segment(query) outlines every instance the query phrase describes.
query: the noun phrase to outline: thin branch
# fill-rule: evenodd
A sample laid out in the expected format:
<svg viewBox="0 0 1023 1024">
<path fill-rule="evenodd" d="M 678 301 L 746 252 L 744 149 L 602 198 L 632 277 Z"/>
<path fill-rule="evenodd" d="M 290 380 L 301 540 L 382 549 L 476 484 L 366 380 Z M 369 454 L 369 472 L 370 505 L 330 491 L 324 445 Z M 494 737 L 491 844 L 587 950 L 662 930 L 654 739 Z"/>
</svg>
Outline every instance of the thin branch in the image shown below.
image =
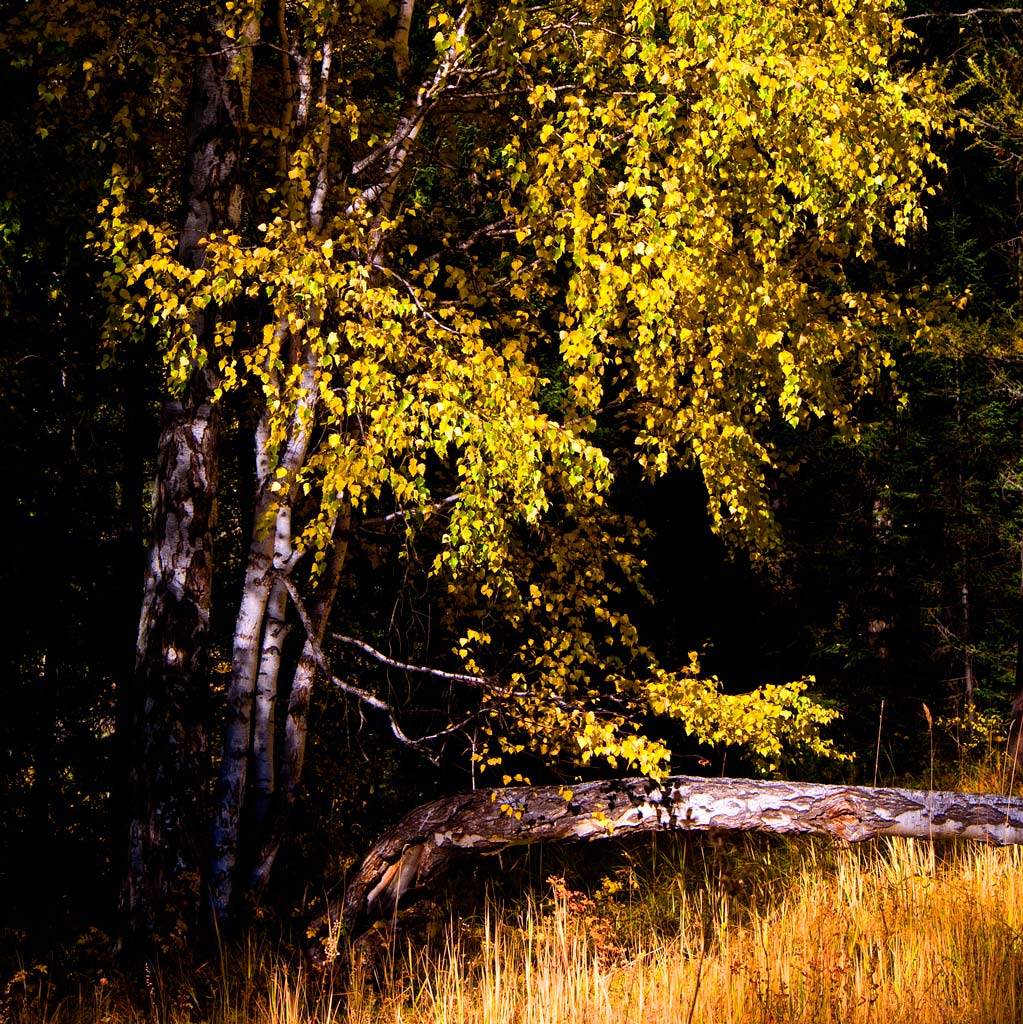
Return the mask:
<svg viewBox="0 0 1023 1024">
<path fill-rule="evenodd" d="M 301 597 L 293 582 L 285 576 L 278 575 L 294 604 L 306 633 L 307 638 L 314 660 L 327 679 L 336 687 L 344 693 L 355 698 L 367 706 L 387 715 L 392 732 L 399 742 L 425 755 L 432 761 L 436 761 L 437 754 L 424 746 L 422 741 L 413 739 L 405 734 L 398 723 L 394 707 L 368 691 L 345 682 L 334 675 L 317 638 L 314 625 Z"/>
<path fill-rule="evenodd" d="M 464 252 L 474 245 L 478 241 L 484 238 L 503 236 L 516 233 L 513 216 L 507 216 L 496 221 L 478 228 L 460 242 L 455 245 L 456 250 Z"/>
<path fill-rule="evenodd" d="M 457 91 L 457 99 L 492 99 L 501 98 L 511 95 L 524 95 L 533 91 L 533 87 L 516 87 L 486 91 Z M 549 87 L 556 93 L 567 92 L 580 89 L 577 83 Z M 446 86 L 445 91 L 456 92 L 456 86 Z M 482 74 L 475 77 L 478 81 L 486 76 Z M 636 95 L 636 93 L 624 93 L 620 95 Z M 611 95 L 619 95 L 617 92 Z"/>
<path fill-rule="evenodd" d="M 423 514 L 435 512 L 440 510 L 448 505 L 452 504 L 460 498 L 462 492 L 456 492 L 422 509 L 401 510 L 382 516 L 364 520 L 361 526 L 371 526 L 384 524 L 399 520 L 415 514 Z"/>
<path fill-rule="evenodd" d="M 397 661 L 363 641 L 336 633 L 331 636 L 336 641 L 355 647 L 379 662 L 393 668 L 406 672 L 429 675 L 447 680 L 471 685 L 480 688 L 490 688 L 490 683 L 486 678 L 469 674 L 451 672 L 426 666 L 421 666 Z"/>
<path fill-rule="evenodd" d="M 353 165 L 350 172 L 351 177 L 357 176 L 382 157 L 386 155 L 406 140 L 416 124 L 416 119 L 410 118 L 400 118 L 394 131 L 388 140 Z"/>
<path fill-rule="evenodd" d="M 462 332 L 445 323 L 423 306 L 410 283 L 394 270 L 378 262 L 373 262 L 371 265 L 374 270 L 382 271 L 394 278 L 404 286 L 423 318 L 429 320 L 446 332 L 460 336 Z"/>
<path fill-rule="evenodd" d="M 536 695 L 526 690 L 512 690 L 501 687 L 488 678 L 469 674 L 450 672 L 426 666 L 419 666 L 395 660 L 362 641 L 336 633 L 331 636 L 337 641 L 356 647 L 379 662 L 393 668 L 411 673 L 424 674 L 454 682 L 465 684 L 484 691 L 490 696 L 508 700 L 526 700 Z M 552 692 L 544 695 L 545 700 L 563 710 L 568 711 L 578 711 L 580 706 Z"/>
<path fill-rule="evenodd" d="M 967 18 L 982 14 L 1011 15 L 1023 13 L 1023 8 L 1003 8 L 999 9 L 978 7 L 961 12 L 930 12 L 906 16 L 900 19 L 904 22 L 923 19 L 950 18 Z"/>
<path fill-rule="evenodd" d="M 439 739 L 445 738 L 456 733 L 460 733 L 464 732 L 468 725 L 480 716 L 481 711 L 476 711 L 471 714 L 461 721 L 449 727 L 432 734 L 421 737 L 418 742 L 423 743 L 433 742 Z"/>
<path fill-rule="evenodd" d="M 276 574 L 290 595 L 304 627 L 314 660 L 327 679 L 342 692 L 357 699 L 367 706 L 387 715 L 394 735 L 404 745 L 416 750 L 435 762 L 437 754 L 424 744 L 462 730 L 479 712 L 474 713 L 462 722 L 417 740 L 406 735 L 398 723 L 394 707 L 374 694 L 341 680 L 334 674 L 317 638 L 312 620 L 294 583 L 286 576 Z M 363 641 L 334 632 L 332 639 L 357 648 L 380 663 L 401 671 L 427 675 L 467 685 L 503 699 L 527 699 L 533 695 L 525 691 L 514 691 L 501 688 L 485 677 L 462 673 L 458 673 L 397 661 Z M 544 696 L 546 700 L 563 710 L 577 710 L 578 706 L 557 694 L 551 693 Z"/>
</svg>

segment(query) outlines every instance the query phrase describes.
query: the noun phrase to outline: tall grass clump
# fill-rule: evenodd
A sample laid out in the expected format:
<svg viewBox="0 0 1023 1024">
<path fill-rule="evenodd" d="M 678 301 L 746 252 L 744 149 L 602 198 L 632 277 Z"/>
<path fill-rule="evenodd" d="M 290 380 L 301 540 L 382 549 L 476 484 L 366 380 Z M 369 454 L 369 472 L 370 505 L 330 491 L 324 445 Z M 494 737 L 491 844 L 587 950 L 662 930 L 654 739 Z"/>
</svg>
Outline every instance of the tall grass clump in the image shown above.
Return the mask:
<svg viewBox="0 0 1023 1024">
<path fill-rule="evenodd" d="M 755 837 L 732 843 L 687 840 L 674 860 L 662 857 L 654 870 L 626 863 L 585 894 L 552 877 L 548 892 L 509 910 L 490 900 L 478 918 L 451 921 L 436 942 L 395 938 L 370 966 L 340 969 L 330 980 L 255 942 L 223 955 L 215 970 L 188 978 L 151 980 L 147 1000 L 134 1002 L 111 980 L 103 989 L 42 1001 L 37 987 L 8 988 L 6 1017 L 17 1024 L 102 1024 L 119 1021 L 171 1024 L 683 1024 L 1019 1024 L 1023 1012 L 1023 851 L 962 844 L 938 847 L 916 840 L 890 840 L 862 848 L 818 841 L 768 842 Z"/>
<path fill-rule="evenodd" d="M 789 881 L 775 877 L 759 891 L 733 896 L 713 888 L 678 891 L 675 934 L 602 933 L 600 904 L 581 908 L 570 893 L 555 894 L 553 904 L 531 905 L 516 918 L 489 921 L 483 952 L 473 960 L 454 945 L 424 978 L 418 997 L 395 1019 L 443 1024 L 617 1024 L 662 1021 L 748 1024 L 856 1024 L 870 1022 L 1015 1024 L 1023 1018 L 1023 895 L 1021 851 L 965 846 L 936 853 L 928 844 L 908 840 L 887 842 L 871 849 L 825 850 L 811 843 L 799 852 Z"/>
</svg>

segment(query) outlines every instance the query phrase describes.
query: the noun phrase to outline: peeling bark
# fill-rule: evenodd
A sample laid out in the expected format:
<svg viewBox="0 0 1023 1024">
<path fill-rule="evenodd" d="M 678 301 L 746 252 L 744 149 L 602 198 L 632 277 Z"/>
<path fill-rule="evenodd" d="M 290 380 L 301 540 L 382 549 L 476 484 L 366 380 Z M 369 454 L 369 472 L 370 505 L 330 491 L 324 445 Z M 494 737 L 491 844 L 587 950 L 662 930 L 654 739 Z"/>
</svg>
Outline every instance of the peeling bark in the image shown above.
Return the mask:
<svg viewBox="0 0 1023 1024">
<path fill-rule="evenodd" d="M 321 935 L 340 925 L 350 934 L 374 919 L 390 916 L 432 886 L 457 856 L 467 854 L 492 855 L 508 848 L 539 842 L 592 840 L 623 837 L 638 832 L 731 830 L 831 836 L 853 843 L 884 836 L 978 840 L 1001 845 L 1023 843 L 1023 799 L 988 795 L 764 781 L 679 777 L 657 782 L 644 778 L 610 780 L 567 787 L 526 787 L 480 790 L 437 800 L 412 811 L 377 842 L 349 882 L 344 899 L 315 927 Z"/>
<path fill-rule="evenodd" d="M 209 529 L 216 486 L 215 427 L 210 403 L 169 402 L 164 407 L 153 501 L 153 529 L 137 645 L 131 737 L 130 781 L 132 805 L 126 881 L 122 898 L 130 932 L 142 935 L 154 929 L 157 915 L 180 878 L 201 870 L 208 710 L 207 654 L 212 575 Z"/>
<path fill-rule="evenodd" d="M 186 885 L 196 913 L 200 876 L 205 866 L 204 837 L 209 687 L 207 659 L 212 578 L 210 528 L 217 483 L 217 425 L 212 399 L 213 381 L 199 359 L 183 396 L 164 403 L 153 494 L 152 530 L 138 638 L 131 721 L 131 813 L 127 870 L 121 903 L 130 933 L 140 938 L 151 934 L 174 889 Z M 251 44 L 258 32 L 259 14 L 252 13 L 235 39 L 214 16 L 209 27 L 218 44 L 196 67 L 189 103 L 183 195 L 185 200 L 177 256 L 186 267 L 198 268 L 204 260 L 203 239 L 217 231 L 238 227 L 244 193 L 241 166 L 251 67 Z M 216 327 L 217 311 L 211 307 L 197 314 L 192 325 L 200 351 L 208 348 Z"/>
<path fill-rule="evenodd" d="M 286 593 L 273 574 L 290 572 L 293 567 L 292 506 L 296 496 L 299 473 L 306 459 L 318 398 L 315 382 L 315 367 L 303 357 L 303 373 L 297 384 L 300 393 L 290 421 L 287 441 L 277 467 L 284 476 L 271 478 L 267 469 L 271 462 L 266 431 L 257 430 L 255 457 L 260 486 L 242 595 L 235 627 L 231 680 L 227 692 L 226 723 L 216 799 L 210 879 L 211 904 L 219 921 L 227 921 L 235 882 L 234 874 L 241 854 L 245 860 L 241 832 L 243 807 L 255 784 L 256 811 L 265 813 L 267 805 L 259 806 L 260 799 L 273 791 L 273 706 L 276 701 Z M 272 482 L 284 483 L 285 491 L 273 492 Z"/>
<path fill-rule="evenodd" d="M 261 829 L 260 846 L 247 882 L 251 894 L 258 896 L 267 885 L 296 800 L 304 766 L 307 735 L 308 710 L 314 684 L 319 669 L 312 642 L 306 638 L 287 695 L 287 705 L 277 767 L 276 789 L 270 812 Z M 330 561 L 318 588 L 311 615 L 316 631 L 316 644 L 322 642 L 347 555 L 349 518 L 346 513 L 338 521 L 333 534 L 334 547 Z"/>
</svg>

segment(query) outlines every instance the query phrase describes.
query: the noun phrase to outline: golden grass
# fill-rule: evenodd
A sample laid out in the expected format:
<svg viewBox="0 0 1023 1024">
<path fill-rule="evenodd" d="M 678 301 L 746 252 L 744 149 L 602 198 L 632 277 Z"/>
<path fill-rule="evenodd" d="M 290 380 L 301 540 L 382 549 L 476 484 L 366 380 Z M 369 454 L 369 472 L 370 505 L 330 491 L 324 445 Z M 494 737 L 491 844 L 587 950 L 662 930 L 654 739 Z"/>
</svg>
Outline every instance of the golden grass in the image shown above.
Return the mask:
<svg viewBox="0 0 1023 1024">
<path fill-rule="evenodd" d="M 903 840 L 858 849 L 797 842 L 781 849 L 748 844 L 726 855 L 743 859 L 742 871 L 759 879 L 736 890 L 718 860 L 703 885 L 681 884 L 660 868 L 657 880 L 635 878 L 618 893 L 613 881 L 594 899 L 570 892 L 558 881 L 552 896 L 509 914 L 490 907 L 478 925 L 452 924 L 435 948 L 395 944 L 377 979 L 348 975 L 334 992 L 318 977 L 252 945 L 230 958 L 208 992 L 150 981 L 146 1006 L 123 999 L 112 984 L 44 1008 L 35 996 L 8 1000 L 8 1019 L 43 1024 L 105 1024 L 158 1021 L 162 1024 L 641 1024 L 833 1024 L 1017 1024 L 1023 1017 L 1023 850 L 964 845 L 936 850 L 926 843 Z M 768 871 L 756 860 L 775 859 Z"/>
<path fill-rule="evenodd" d="M 863 1022 L 945 1022 L 993 1024 L 1023 1021 L 1023 855 L 1019 849 L 959 848 L 937 864 L 930 845 L 901 840 L 867 851 L 843 850 L 830 868 L 819 864 L 811 846 L 787 887 L 761 908 L 736 915 L 731 898 L 720 897 L 709 907 L 706 893 L 679 893 L 678 923 L 674 936 L 652 935 L 637 953 L 634 935 L 626 938 L 634 953 L 609 960 L 601 952 L 600 914 L 581 912 L 564 895 L 547 911 L 534 906 L 517 922 L 490 923 L 482 956 L 471 962 L 454 943 L 413 997 L 387 1008 L 378 1020 L 444 1024 L 649 1024 L 653 1022 L 856 1024 Z"/>
</svg>

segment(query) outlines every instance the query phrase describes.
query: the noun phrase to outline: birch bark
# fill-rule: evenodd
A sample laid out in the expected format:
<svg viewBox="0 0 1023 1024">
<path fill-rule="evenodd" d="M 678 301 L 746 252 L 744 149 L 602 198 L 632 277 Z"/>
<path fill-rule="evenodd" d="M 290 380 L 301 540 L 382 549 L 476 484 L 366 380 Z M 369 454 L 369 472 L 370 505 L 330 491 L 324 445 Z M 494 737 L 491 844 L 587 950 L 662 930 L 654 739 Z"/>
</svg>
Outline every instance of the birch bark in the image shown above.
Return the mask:
<svg viewBox="0 0 1023 1024">
<path fill-rule="evenodd" d="M 248 890 L 257 895 L 263 891 L 268 883 L 298 792 L 304 766 L 307 737 L 308 710 L 318 669 L 313 642 L 306 638 L 288 692 L 281 747 L 277 768 L 276 788 L 269 813 L 261 824 L 261 841 L 248 881 Z M 348 552 L 350 517 L 346 514 L 341 516 L 333 532 L 334 545 L 329 565 L 319 585 L 311 613 L 316 629 L 316 644 L 322 644 Z"/>
<path fill-rule="evenodd" d="M 212 844 L 210 889 L 213 910 L 219 921 L 226 921 L 237 898 L 251 890 L 250 881 L 258 873 L 264 883 L 274 859 L 262 856 L 267 836 L 279 832 L 271 819 L 275 809 L 277 707 L 280 701 L 282 649 L 287 632 L 287 592 L 280 579 L 294 568 L 292 508 L 298 492 L 299 477 L 307 456 L 318 403 L 317 367 L 309 346 L 303 347 L 292 334 L 289 319 L 283 316 L 275 331 L 284 351 L 290 350 L 290 365 L 299 369 L 295 406 L 288 425 L 287 438 L 272 481 L 268 469 L 274 462 L 264 414 L 256 440 L 258 499 L 233 646 L 232 675 L 227 697 L 227 717 L 217 792 Z M 332 63 L 332 46 L 328 38 L 323 43 L 316 77 L 309 56 L 297 51 L 286 56 L 282 103 L 286 112 L 294 109 L 295 121 L 288 132 L 300 146 L 314 110 L 325 110 Z M 308 226 L 313 233 L 321 232 L 328 186 L 329 118 L 322 118 L 315 147 L 316 171 L 307 210 Z M 290 71 L 290 61 L 295 63 L 294 83 Z M 282 24 L 282 40 L 287 41 L 286 27 Z"/>
<path fill-rule="evenodd" d="M 184 395 L 164 403 L 153 492 L 151 537 L 145 573 L 131 705 L 130 815 L 127 866 L 122 902 L 129 934 L 137 937 L 151 933 L 172 891 L 185 887 L 193 914 L 197 909 L 198 878 L 204 862 L 202 831 L 207 764 L 208 684 L 206 658 L 208 643 L 212 577 L 210 529 L 217 484 L 217 426 L 209 372 L 197 365 Z M 239 225 L 242 201 L 241 152 L 251 70 L 249 46 L 258 30 L 259 14 L 250 10 L 241 24 L 230 27 L 215 20 L 208 28 L 217 45 L 197 64 L 189 104 L 186 160 L 183 177 L 184 210 L 177 257 L 188 267 L 197 268 L 203 261 L 203 239 L 211 233 Z M 216 326 L 216 311 L 208 308 L 191 323 L 201 352 L 207 349 Z"/>
<path fill-rule="evenodd" d="M 299 383 L 299 397 L 291 419 L 288 438 L 274 478 L 285 483 L 275 493 L 267 468 L 271 461 L 266 430 L 257 430 L 256 461 L 261 477 L 242 595 L 234 633 L 231 679 L 227 695 L 225 730 L 218 783 L 212 843 L 210 890 L 213 909 L 219 921 L 225 921 L 229 914 L 241 842 L 242 812 L 250 790 L 249 771 L 251 760 L 258 798 L 260 784 L 268 800 L 273 788 L 272 767 L 274 714 L 284 609 L 279 597 L 271 609 L 271 593 L 284 591 L 274 580 L 274 571 L 289 572 L 293 566 L 291 508 L 296 494 L 298 475 L 306 458 L 317 401 L 314 366 L 306 360 Z M 262 689 L 257 703 L 257 679 Z"/>
<path fill-rule="evenodd" d="M 619 838 L 639 832 L 753 831 L 833 837 L 850 843 L 886 836 L 971 840 L 1000 845 L 1023 844 L 1023 815 L 1016 799 L 999 795 L 678 776 L 659 782 L 645 778 L 614 779 L 571 786 L 514 787 L 473 791 L 439 799 L 413 810 L 377 841 L 348 882 L 344 899 L 310 929 L 313 933 L 343 925 L 349 933 L 376 918 L 392 916 L 436 883 L 461 855 L 492 855 L 512 847 L 541 842 L 575 842 Z"/>
</svg>

